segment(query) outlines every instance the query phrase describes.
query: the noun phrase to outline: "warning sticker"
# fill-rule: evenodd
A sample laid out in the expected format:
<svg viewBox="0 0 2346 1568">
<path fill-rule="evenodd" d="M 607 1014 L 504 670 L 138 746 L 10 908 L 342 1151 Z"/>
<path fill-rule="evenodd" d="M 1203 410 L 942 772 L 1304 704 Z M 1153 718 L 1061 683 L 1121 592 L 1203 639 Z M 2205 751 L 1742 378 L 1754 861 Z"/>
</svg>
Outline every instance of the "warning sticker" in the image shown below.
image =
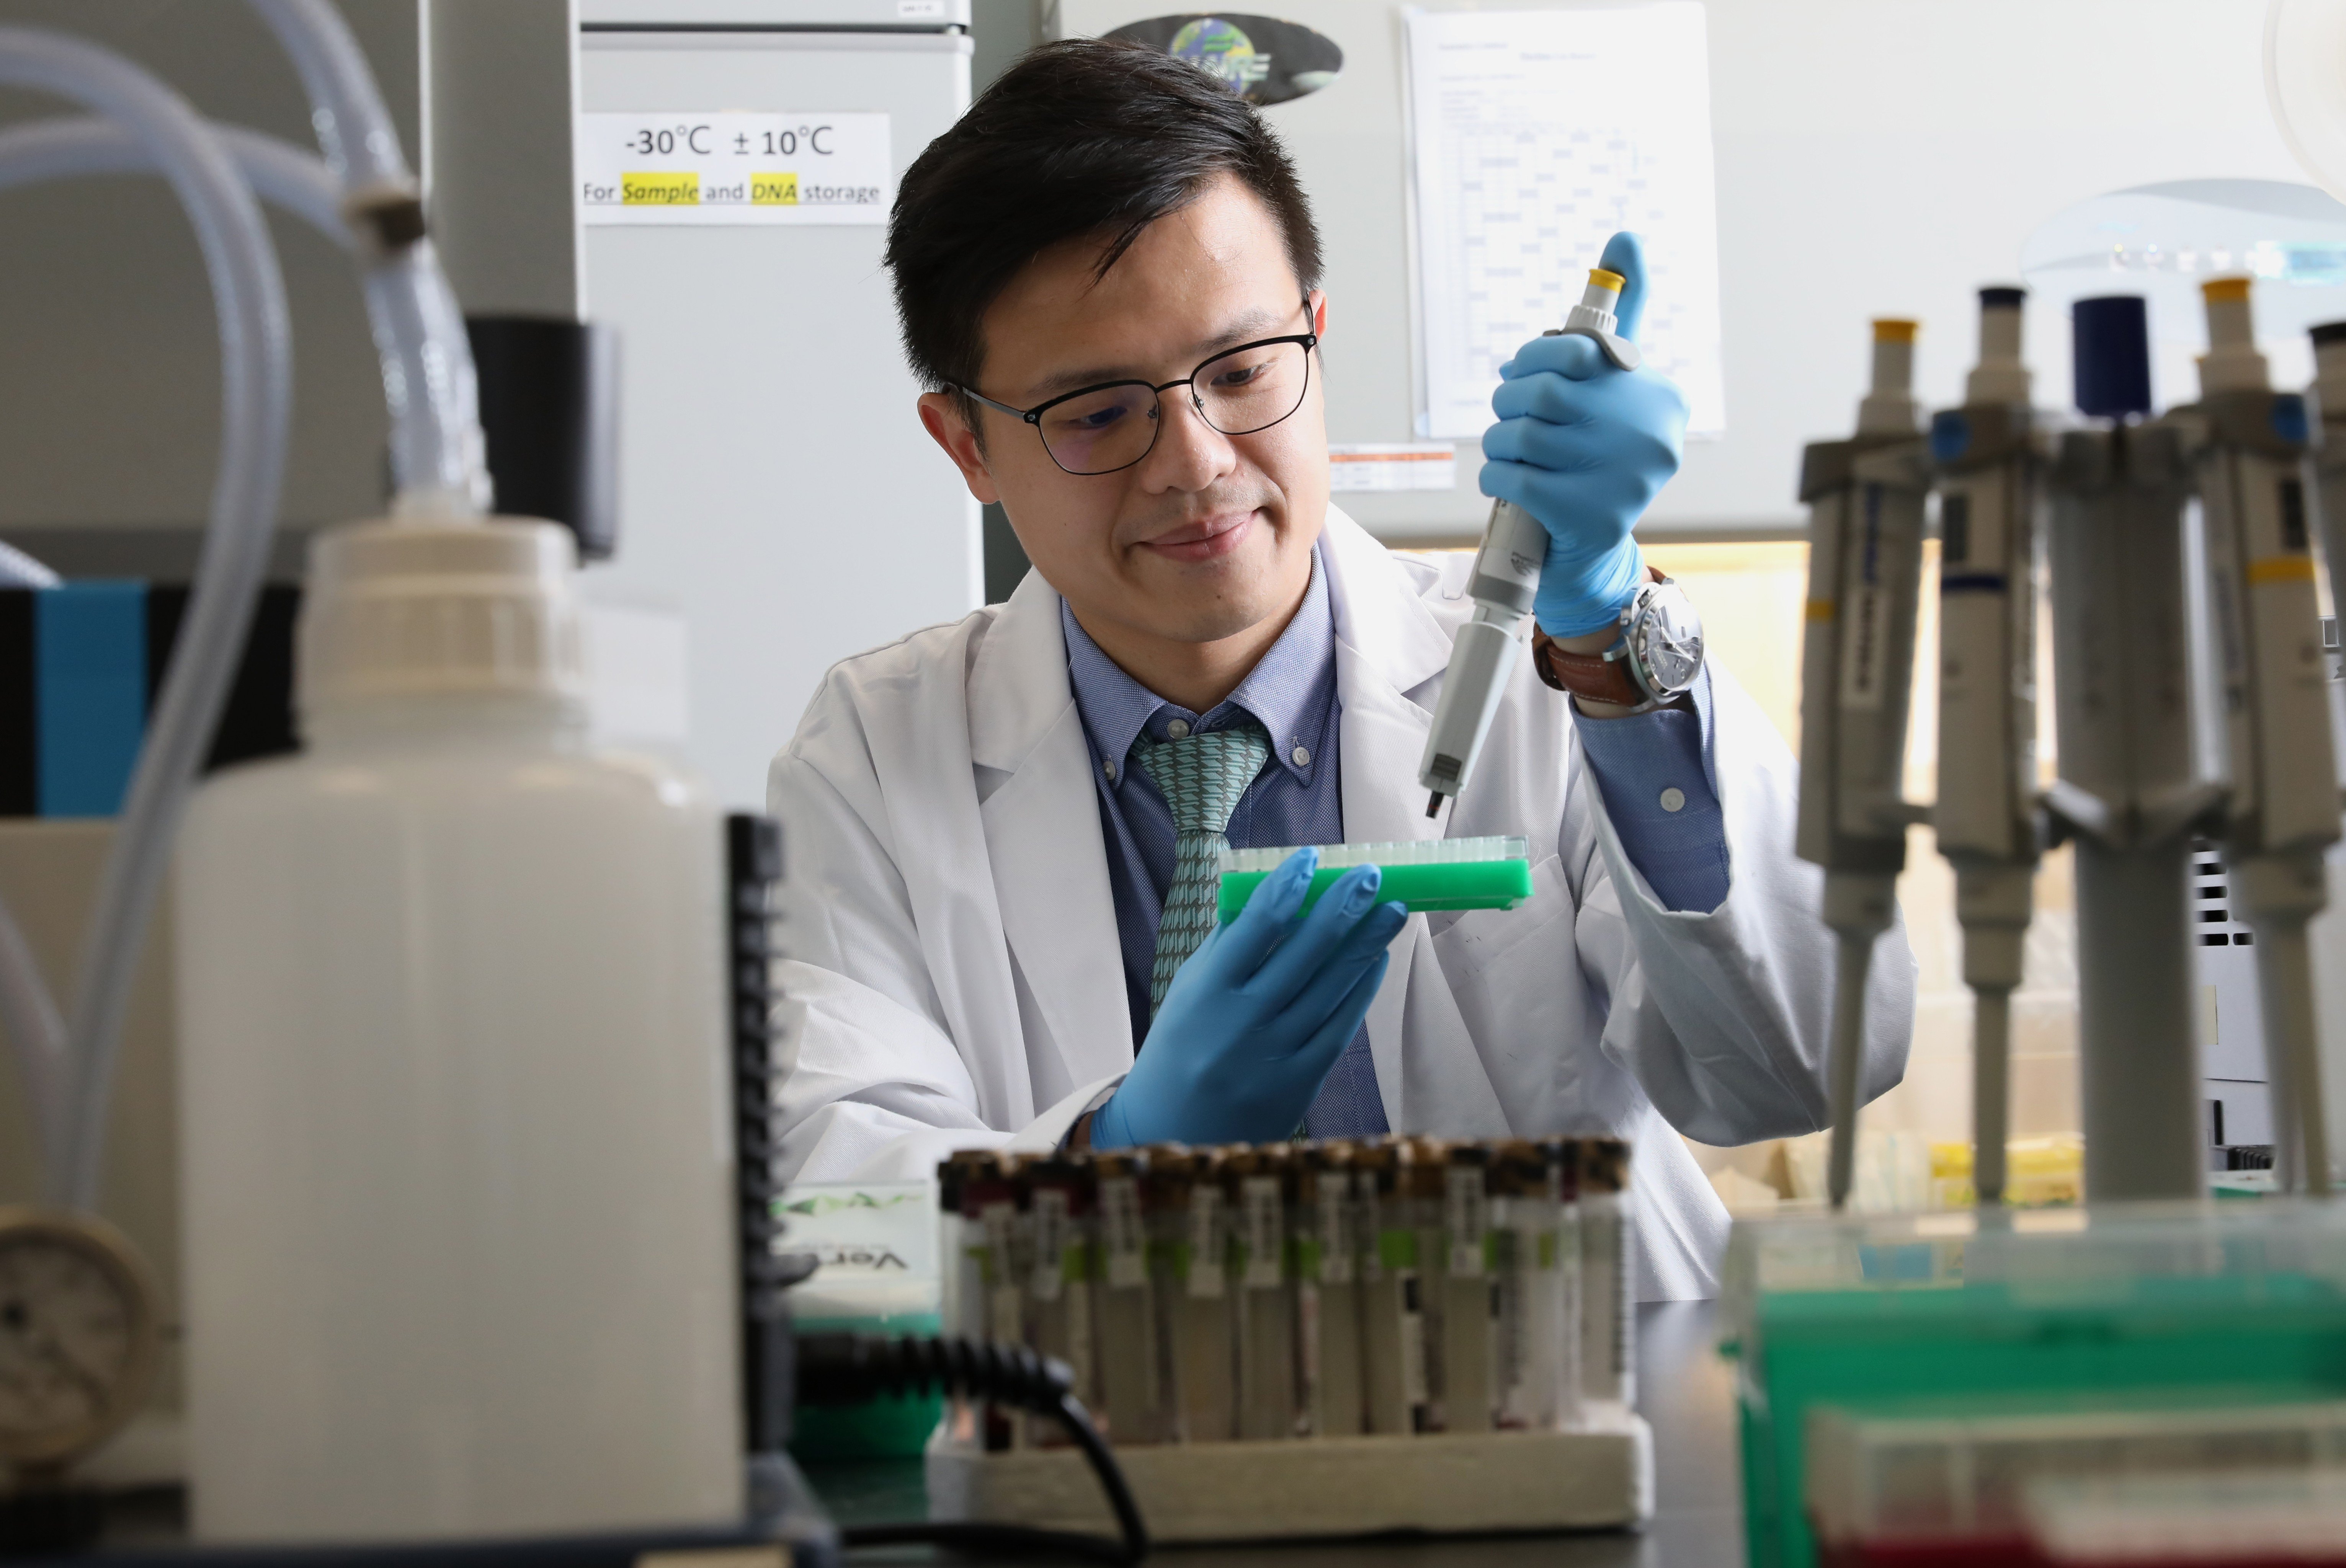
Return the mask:
<svg viewBox="0 0 2346 1568">
<path fill-rule="evenodd" d="M 582 221 L 591 225 L 884 224 L 892 198 L 890 117 L 886 113 L 583 113 L 577 119 L 576 159 Z"/>
</svg>

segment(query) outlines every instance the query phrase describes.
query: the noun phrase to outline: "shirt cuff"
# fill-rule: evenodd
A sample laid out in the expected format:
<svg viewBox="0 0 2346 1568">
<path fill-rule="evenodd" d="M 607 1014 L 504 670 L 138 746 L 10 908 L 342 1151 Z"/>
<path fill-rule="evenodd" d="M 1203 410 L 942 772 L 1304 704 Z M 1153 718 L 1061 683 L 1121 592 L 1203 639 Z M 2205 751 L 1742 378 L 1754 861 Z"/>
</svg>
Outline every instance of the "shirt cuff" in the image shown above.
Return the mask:
<svg viewBox="0 0 2346 1568">
<path fill-rule="evenodd" d="M 1707 667 L 1689 691 L 1693 711 L 1671 707 L 1628 718 L 1592 719 L 1574 709 L 1581 746 L 1625 852 L 1668 910 L 1708 913 L 1723 902 L 1729 887 L 1729 862 L 1712 759 L 1711 693 Z"/>
</svg>

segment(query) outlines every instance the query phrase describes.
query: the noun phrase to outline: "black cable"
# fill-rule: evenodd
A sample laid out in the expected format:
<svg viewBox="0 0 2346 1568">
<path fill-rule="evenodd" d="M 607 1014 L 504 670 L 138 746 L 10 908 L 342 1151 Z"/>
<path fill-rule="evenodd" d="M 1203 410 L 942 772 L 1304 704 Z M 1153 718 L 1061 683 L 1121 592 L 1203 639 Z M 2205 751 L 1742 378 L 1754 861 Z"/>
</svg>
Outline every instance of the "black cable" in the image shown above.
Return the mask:
<svg viewBox="0 0 2346 1568">
<path fill-rule="evenodd" d="M 1147 1528 L 1121 1470 L 1082 1402 L 1072 1392 L 1073 1373 L 1066 1364 L 1021 1346 L 933 1338 L 889 1338 L 837 1333 L 800 1336 L 797 1341 L 797 1399 L 807 1403 L 852 1403 L 883 1396 L 943 1390 L 1056 1417 L 1094 1471 L 1117 1520 L 1121 1539 L 978 1522 L 944 1522 L 849 1527 L 840 1532 L 848 1547 L 911 1543 L 944 1544 L 974 1551 L 1050 1552 L 1113 1563 L 1138 1563 L 1150 1550 Z"/>
</svg>

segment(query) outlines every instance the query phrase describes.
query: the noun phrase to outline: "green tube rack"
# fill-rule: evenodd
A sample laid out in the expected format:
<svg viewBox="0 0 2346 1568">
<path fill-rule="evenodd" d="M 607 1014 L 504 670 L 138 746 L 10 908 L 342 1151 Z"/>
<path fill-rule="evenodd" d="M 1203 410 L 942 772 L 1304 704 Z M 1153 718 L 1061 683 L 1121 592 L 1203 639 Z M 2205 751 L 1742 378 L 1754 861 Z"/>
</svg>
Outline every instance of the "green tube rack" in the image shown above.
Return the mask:
<svg viewBox="0 0 2346 1568">
<path fill-rule="evenodd" d="M 1533 891 L 1526 838 L 1508 836 L 1320 846 L 1320 860 L 1302 906 L 1308 911 L 1344 871 L 1360 864 L 1377 864 L 1382 870 L 1380 900 L 1402 901 L 1412 911 L 1456 911 L 1514 908 L 1530 898 Z M 1225 850 L 1220 856 L 1218 915 L 1224 922 L 1233 918 L 1265 878 L 1296 850 L 1296 846 L 1269 849 Z"/>
</svg>

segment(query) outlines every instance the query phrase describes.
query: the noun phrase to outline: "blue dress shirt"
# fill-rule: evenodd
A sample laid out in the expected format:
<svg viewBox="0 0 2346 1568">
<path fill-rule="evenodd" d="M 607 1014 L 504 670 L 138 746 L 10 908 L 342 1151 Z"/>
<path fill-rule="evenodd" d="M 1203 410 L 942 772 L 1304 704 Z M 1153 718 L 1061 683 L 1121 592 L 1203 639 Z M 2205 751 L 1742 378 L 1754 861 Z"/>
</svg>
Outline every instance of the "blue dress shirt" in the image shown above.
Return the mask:
<svg viewBox="0 0 2346 1568">
<path fill-rule="evenodd" d="M 1306 597 L 1287 628 L 1229 697 L 1202 716 L 1155 696 L 1104 655 L 1061 601 L 1070 678 L 1092 759 L 1135 1042 L 1146 1040 L 1157 930 L 1174 868 L 1176 833 L 1169 807 L 1146 770 L 1126 765 L 1134 739 L 1144 732 L 1154 739 L 1229 728 L 1250 715 L 1271 738 L 1270 762 L 1241 798 L 1225 831 L 1234 848 L 1343 842 L 1335 641 L 1324 571 L 1316 547 Z M 1667 709 L 1631 718 L 1580 722 L 1579 733 L 1624 848 L 1666 904 L 1675 910 L 1715 908 L 1726 894 L 1728 860 L 1708 756 L 1709 708 L 1707 673 L 1695 691 L 1696 713 Z M 1308 1113 L 1304 1130 L 1313 1137 L 1371 1135 L 1389 1131 L 1364 1026 L 1348 1044 Z"/>
</svg>

